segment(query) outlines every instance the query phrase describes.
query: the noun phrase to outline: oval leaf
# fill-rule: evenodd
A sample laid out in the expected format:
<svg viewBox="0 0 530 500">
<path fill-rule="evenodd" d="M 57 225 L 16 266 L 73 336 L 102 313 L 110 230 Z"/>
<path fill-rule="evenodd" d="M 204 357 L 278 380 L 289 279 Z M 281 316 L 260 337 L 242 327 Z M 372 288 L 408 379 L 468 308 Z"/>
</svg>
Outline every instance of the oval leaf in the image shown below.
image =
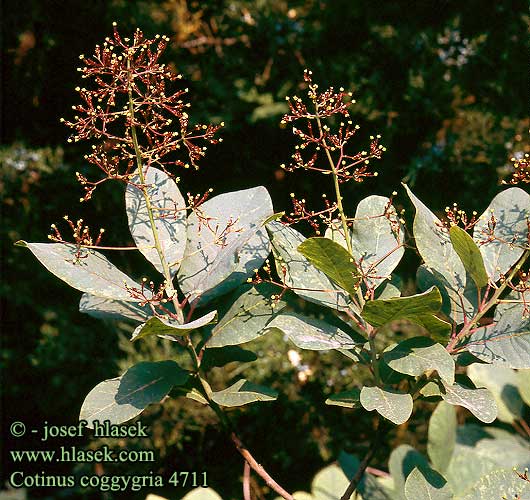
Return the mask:
<svg viewBox="0 0 530 500">
<path fill-rule="evenodd" d="M 259 337 L 268 331 L 267 326 L 272 320 L 287 305 L 282 301 L 278 302 L 270 298 L 273 293 L 277 292 L 277 288 L 268 284 L 258 284 L 240 295 L 212 331 L 212 336 L 208 341 L 206 347 L 220 347 L 245 343 Z"/>
<path fill-rule="evenodd" d="M 413 376 L 419 376 L 430 370 L 436 370 L 441 378 L 451 385 L 454 381 L 455 365 L 454 360 L 443 346 L 426 337 L 414 337 L 401 342 L 385 350 L 382 355 L 383 360 L 389 367 L 398 372 Z"/>
<path fill-rule="evenodd" d="M 372 195 L 360 201 L 357 207 L 355 217 L 351 224 L 350 238 L 353 257 L 365 277 L 369 287 L 377 288 L 382 282 L 388 279 L 404 255 L 403 238 L 404 231 L 390 199 L 382 196 Z M 341 224 L 337 224 L 326 230 L 325 236 L 347 248 Z"/>
<path fill-rule="evenodd" d="M 439 219 L 405 186 L 408 194 L 416 210 L 413 226 L 414 235 L 416 246 L 426 266 L 420 269 L 422 274 L 418 276 L 418 282 L 423 289 L 436 285 L 447 298 L 444 302 L 445 306 L 451 308 L 445 312 L 460 325 L 464 320 L 464 315 L 470 317 L 477 310 L 476 301 L 477 293 L 476 286 L 472 279 L 469 279 L 463 264 L 450 241 L 449 231 L 445 228 Z"/>
<path fill-rule="evenodd" d="M 405 496 L 407 500 L 451 500 L 453 496 L 452 492 L 446 480 L 438 473 L 432 469 L 428 468 L 420 469 L 416 468 L 408 475 L 405 485 Z"/>
<path fill-rule="evenodd" d="M 355 339 L 336 326 L 332 325 L 320 320 L 307 317 L 294 313 L 281 313 L 269 325 L 270 328 L 276 328 L 280 330 L 299 348 L 311 350 L 348 349 L 353 349 L 357 346 L 364 344 L 367 341 L 359 335 Z"/>
<path fill-rule="evenodd" d="M 353 389 L 348 391 L 341 392 L 330 396 L 325 402 L 327 405 L 331 405 L 344 407 L 349 408 L 358 408 L 361 406 L 360 401 L 360 391 L 357 387 Z"/>
<path fill-rule="evenodd" d="M 467 373 L 469 377 L 477 387 L 479 386 L 487 388 L 493 395 L 498 409 L 498 413 L 497 418 L 503 422 L 511 423 L 518 419 L 522 418 L 524 405 L 517 388 L 517 374 L 514 370 L 504 367 L 485 364 L 474 364 L 468 367 Z"/>
<path fill-rule="evenodd" d="M 512 469 L 494 471 L 483 477 L 466 492 L 464 494 L 457 496 L 455 500 L 477 500 L 507 499 L 521 499 L 530 498 L 530 483 L 519 478 Z"/>
<path fill-rule="evenodd" d="M 169 319 L 156 317 L 152 317 L 146 322 L 139 326 L 135 329 L 131 338 L 131 341 L 135 341 L 141 338 L 153 335 L 157 335 L 164 338 L 179 337 L 187 335 L 191 331 L 202 327 L 216 321 L 217 317 L 217 311 L 214 310 L 207 314 L 188 323 L 180 324 L 177 321 Z"/>
<path fill-rule="evenodd" d="M 464 267 L 474 281 L 476 285 L 479 289 L 488 284 L 489 279 L 484 264 L 481 252 L 469 234 L 464 230 L 457 226 L 452 226 L 449 231 L 451 242 L 456 252 L 460 258 Z"/>
<path fill-rule="evenodd" d="M 525 370 L 519 370 L 517 373 L 517 386 L 522 399 L 526 404 L 526 405 L 530 406 L 530 368 Z"/>
<path fill-rule="evenodd" d="M 392 321 L 404 319 L 419 325 L 426 329 L 434 338 L 445 339 L 451 330 L 450 324 L 433 315 L 439 311 L 442 304 L 442 298 L 439 290 L 435 287 L 431 287 L 428 291 L 412 296 L 387 299 L 381 299 L 367 302 L 362 312 L 362 317 L 373 326 L 378 327 L 382 326 Z"/>
<path fill-rule="evenodd" d="M 392 389 L 383 389 L 379 387 L 370 387 L 364 386 L 361 391 L 360 398 L 361 405 L 368 411 L 376 410 L 381 415 L 397 425 L 399 425 L 407 421 L 412 414 L 413 402 L 411 395 L 398 392 Z"/>
<path fill-rule="evenodd" d="M 145 189 L 150 201 L 154 221 L 161 250 L 167 262 L 172 276 L 176 273 L 186 247 L 186 203 L 175 182 L 164 172 L 151 166 L 144 174 Z M 132 183 L 128 183 L 125 193 L 125 204 L 130 232 L 138 249 L 145 257 L 163 275 L 164 270 L 157 250 L 143 189 L 139 187 L 141 183 L 139 175 L 135 174 L 131 179 Z"/>
<path fill-rule="evenodd" d="M 229 291 L 246 280 L 258 268 L 262 265 L 269 253 L 269 240 L 262 222 L 273 213 L 272 202 L 267 189 L 260 187 L 222 194 L 208 200 L 197 208 L 188 219 L 188 239 L 185 255 L 178 274 L 179 283 L 182 291 L 192 301 L 200 297 L 204 302 Z"/>
<path fill-rule="evenodd" d="M 306 239 L 303 243 L 298 246 L 298 251 L 303 255 L 318 269 L 323 272 L 334 282 L 346 291 L 352 296 L 356 293 L 360 279 L 360 275 L 351 255 L 339 244 L 327 238 L 316 237 Z"/>
<path fill-rule="evenodd" d="M 100 253 L 93 250 L 81 249 L 81 255 L 77 255 L 78 251 L 76 245 L 56 243 L 31 243 L 21 242 L 21 245 L 26 246 L 49 271 L 72 287 L 99 297 L 130 302 L 137 302 L 138 300 L 131 297 L 126 287 L 140 289 L 141 285 L 135 282 L 112 264 Z M 150 295 L 149 290 L 145 290 L 146 297 Z"/>
<path fill-rule="evenodd" d="M 88 427 L 92 429 L 94 421 L 102 422 L 108 419 L 113 424 L 119 424 L 127 421 L 138 415 L 150 404 L 159 402 L 168 394 L 172 387 L 185 384 L 189 373 L 182 369 L 174 361 L 160 361 L 158 362 L 141 362 L 130 368 L 120 377 L 103 381 L 91 390 L 83 402 L 79 419 L 88 421 Z"/>
<path fill-rule="evenodd" d="M 192 490 L 185 495 L 181 500 L 223 500 L 221 496 L 214 490 L 210 488 L 204 488 L 200 487 Z M 148 498 L 145 500 L 149 500 Z"/>
<path fill-rule="evenodd" d="M 505 367 L 520 369 L 530 368 L 530 320 L 526 315 L 524 303 L 502 303 L 497 306 L 492 324 L 479 328 L 468 337 L 465 349 L 478 358 L 486 362 Z"/>
<path fill-rule="evenodd" d="M 151 309 L 146 306 L 142 307 L 132 302 L 118 301 L 107 299 L 86 293 L 84 293 L 81 298 L 79 306 L 79 311 L 99 319 L 130 319 L 139 322 L 146 321 L 152 313 Z"/>
<path fill-rule="evenodd" d="M 257 360 L 257 357 L 255 353 L 249 350 L 245 350 L 238 346 L 227 346 L 225 347 L 208 349 L 204 351 L 204 354 L 201 363 L 201 369 L 207 371 L 214 367 L 222 367 L 231 362 L 237 362 L 248 363 Z"/>
<path fill-rule="evenodd" d="M 321 271 L 316 268 L 297 249 L 306 239 L 303 235 L 291 227 L 282 224 L 274 220 L 267 225 L 270 236 L 276 267 L 278 274 L 283 280 L 286 286 L 292 288 L 294 293 L 307 300 L 333 309 L 344 310 L 351 307 L 351 301 L 347 293 L 335 284 Z"/>
<path fill-rule="evenodd" d="M 392 497 L 393 500 L 398 500 L 405 499 L 405 488 L 406 480 L 410 474 L 416 467 L 422 470 L 429 468 L 428 460 L 419 452 L 409 445 L 404 444 L 399 446 L 393 450 L 390 456 L 388 467 L 394 483 L 394 494 Z"/>
<path fill-rule="evenodd" d="M 222 406 L 231 407 L 243 405 L 258 401 L 271 401 L 277 399 L 277 392 L 269 388 L 248 382 L 243 378 L 231 386 L 221 391 L 213 392 L 211 397 L 213 401 Z"/>
<path fill-rule="evenodd" d="M 512 187 L 501 192 L 494 198 L 486 210 L 479 218 L 474 230 L 473 238 L 478 245 L 484 261 L 486 272 L 493 282 L 499 281 L 501 275 L 505 275 L 521 256 L 526 246 L 528 231 L 527 220 L 530 215 L 530 195 L 520 188 Z M 492 215 L 495 221 L 494 228 L 490 225 Z"/>
<path fill-rule="evenodd" d="M 429 421 L 427 450 L 431 462 L 436 470 L 442 473 L 446 470 L 450 462 L 455 448 L 457 431 L 457 423 L 456 412 L 454 406 L 442 401 L 438 404 Z"/>
<path fill-rule="evenodd" d="M 482 388 L 474 389 L 465 387 L 457 383 L 452 385 L 448 385 L 444 384 L 444 388 L 445 392 L 442 392 L 442 397 L 448 404 L 461 406 L 468 409 L 476 417 L 483 422 L 490 423 L 494 421 L 497 416 L 497 406 L 494 397 L 488 389 Z"/>
</svg>

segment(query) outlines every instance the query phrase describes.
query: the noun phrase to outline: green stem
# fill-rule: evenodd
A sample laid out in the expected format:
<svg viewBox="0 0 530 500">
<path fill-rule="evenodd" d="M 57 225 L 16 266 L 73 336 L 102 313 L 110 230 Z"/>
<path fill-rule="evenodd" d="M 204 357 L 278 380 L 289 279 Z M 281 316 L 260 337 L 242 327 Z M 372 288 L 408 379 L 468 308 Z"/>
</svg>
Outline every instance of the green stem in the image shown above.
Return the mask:
<svg viewBox="0 0 530 500">
<path fill-rule="evenodd" d="M 153 213 L 153 209 L 150 198 L 145 185 L 145 177 L 143 171 L 142 153 L 139 146 L 135 123 L 134 103 L 132 94 L 131 75 L 129 70 L 128 101 L 130 120 L 131 136 L 135 153 L 137 168 L 140 180 L 142 192 L 145 200 L 155 247 L 161 263 L 166 284 L 166 294 L 172 299 L 176 312 L 179 323 L 184 323 L 184 319 L 183 312 L 178 302 L 176 293 L 173 287 L 170 269 L 161 246 L 160 240 Z M 128 59 L 126 68 L 130 69 L 130 60 Z"/>
<path fill-rule="evenodd" d="M 377 386 L 381 386 L 381 380 L 379 366 L 379 362 L 377 358 L 377 351 L 375 343 L 375 336 L 371 332 L 369 336 L 370 352 L 371 358 L 374 374 L 375 382 Z M 374 332 L 375 334 L 375 329 Z"/>
<path fill-rule="evenodd" d="M 343 206 L 339 180 L 337 172 L 337 168 L 333 160 L 325 140 L 323 140 L 324 149 L 331 169 L 334 185 L 335 194 L 337 201 L 337 205 L 348 252 L 353 256 L 352 247 L 348 228 L 347 219 Z M 360 308 L 362 308 L 365 302 L 360 285 L 356 292 Z M 323 130 L 320 118 L 318 114 L 318 110 L 317 107 L 315 115 L 320 136 L 323 136 Z"/>
<path fill-rule="evenodd" d="M 484 306 L 450 342 L 447 347 L 447 351 L 451 353 L 460 341 L 468 336 L 473 326 L 477 324 L 480 319 L 494 306 L 498 303 L 498 298 L 506 288 L 511 281 L 520 270 L 530 255 L 530 250 L 527 249 L 517 263 L 503 283 L 498 287 L 492 296 Z"/>
</svg>

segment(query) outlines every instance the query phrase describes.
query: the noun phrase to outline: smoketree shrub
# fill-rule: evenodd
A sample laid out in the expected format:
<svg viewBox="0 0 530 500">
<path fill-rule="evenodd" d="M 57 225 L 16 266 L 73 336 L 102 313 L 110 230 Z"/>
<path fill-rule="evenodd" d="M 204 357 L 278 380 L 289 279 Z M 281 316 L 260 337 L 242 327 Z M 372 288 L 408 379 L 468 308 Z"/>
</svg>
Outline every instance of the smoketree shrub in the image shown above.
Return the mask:
<svg viewBox="0 0 530 500">
<path fill-rule="evenodd" d="M 281 498 L 294 498 L 267 473 L 242 442 L 224 409 L 277 399 L 277 391 L 240 378 L 227 387 L 213 389 L 208 382 L 209 370 L 233 362 L 251 362 L 257 358 L 246 344 L 275 330 L 298 348 L 317 351 L 335 350 L 365 369 L 371 382 L 331 396 L 322 403 L 374 413 L 373 443 L 362 461 L 345 454 L 316 477 L 310 494 L 296 494 L 297 498 L 320 498 L 329 488 L 329 498 L 348 499 L 357 492 L 365 498 L 448 499 L 482 499 L 494 489 L 507 498 L 520 498 L 530 487 L 526 473 L 511 470 L 528 466 L 528 442 L 512 434 L 468 424 L 457 426 L 456 407 L 462 407 L 487 425 L 499 419 L 530 435 L 521 410 L 527 401 L 530 354 L 527 259 L 530 254 L 529 232 L 530 196 L 519 187 L 510 187 L 497 194 L 483 214 L 468 216 L 454 204 L 441 220 L 405 185 L 404 190 L 416 212 L 410 233 L 391 196 L 372 195 L 359 202 L 354 214 L 349 214 L 351 204 L 340 191 L 345 182 L 362 182 L 378 174 L 371 167 L 385 153 L 379 136 L 371 137 L 365 151 L 351 151 L 350 143 L 360 128 L 351 119 L 352 94 L 341 88 L 320 91 L 309 70 L 303 73 L 307 96 L 287 98 L 289 109 L 281 124 L 291 126 L 298 143 L 286 170 L 321 175 L 334 195 L 323 194 L 323 208 L 313 210 L 293 193 L 291 211 L 275 213 L 269 193 L 263 186 L 212 196 L 211 189 L 200 195 L 182 194 L 178 170 L 197 169 L 210 144 L 216 145 L 221 125 L 193 124 L 188 113 L 187 90 L 178 85 L 180 78 L 159 61 L 168 38 L 146 39 L 139 29 L 129 38 L 122 38 L 115 27 L 113 35 L 82 61 L 80 72 L 88 87 L 77 87 L 82 103 L 73 107 L 74 117 L 64 122 L 74 131 L 69 141 L 89 141 L 92 150 L 84 157 L 92 168 L 76 174 L 85 192 L 81 201 L 88 201 L 101 183 L 114 179 L 124 185 L 125 209 L 134 247 L 104 247 L 102 229 L 95 235 L 83 221 L 65 217 L 73 242 L 63 236 L 64 230 L 53 224 L 49 243 L 21 242 L 50 272 L 81 292 L 80 311 L 99 318 L 128 319 L 137 325 L 130 339 L 135 343 L 154 335 L 175 346 L 180 360 L 144 361 L 131 366 L 118 378 L 101 381 L 88 393 L 80 411 L 80 419 L 121 424 L 137 416 L 148 406 L 170 396 L 188 398 L 213 410 L 245 462 L 244 492 L 248 499 L 251 467 Z M 366 471 L 377 449 L 393 426 L 408 422 L 417 399 L 438 402 L 429 424 L 428 458 L 406 444 L 395 449 L 389 459 L 389 471 L 377 479 Z M 396 272 L 406 250 L 414 246 L 424 263 L 417 270 L 418 293 L 402 297 Z M 147 261 L 148 275 L 138 280 L 124 274 L 105 256 L 114 250 L 139 251 Z M 416 324 L 418 335 L 393 343 L 379 333 L 388 325 L 398 322 Z M 292 297 L 313 303 L 323 313 L 317 317 L 306 314 Z M 293 226 L 298 223 L 308 224 L 315 236 L 307 238 Z M 524 160 L 517 167 L 513 182 L 526 181 Z M 223 315 L 214 307 L 224 302 Z"/>
</svg>

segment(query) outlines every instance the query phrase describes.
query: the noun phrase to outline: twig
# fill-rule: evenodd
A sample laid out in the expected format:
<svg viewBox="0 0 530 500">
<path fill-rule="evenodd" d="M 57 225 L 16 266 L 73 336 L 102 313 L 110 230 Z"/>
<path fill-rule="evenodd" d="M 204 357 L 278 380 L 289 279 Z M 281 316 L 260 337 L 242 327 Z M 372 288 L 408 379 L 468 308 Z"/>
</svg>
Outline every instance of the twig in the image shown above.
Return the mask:
<svg viewBox="0 0 530 500">
<path fill-rule="evenodd" d="M 522 418 L 520 420 L 519 418 L 519 423 L 526 433 L 529 438 L 530 436 L 530 427 L 526 421 Z"/>
<path fill-rule="evenodd" d="M 528 248 L 523 254 L 507 277 L 497 289 L 481 310 L 473 317 L 451 341 L 446 348 L 449 353 L 453 353 L 458 343 L 469 335 L 472 327 L 479 322 L 479 321 L 491 308 L 497 304 L 499 297 L 511 281 L 519 271 L 525 262 L 530 256 L 530 251 Z"/>
<path fill-rule="evenodd" d="M 235 433 L 231 432 L 231 438 L 237 449 L 249 465 L 259 476 L 263 478 L 267 485 L 271 488 L 283 498 L 287 500 L 294 500 L 294 497 L 281 487 L 267 472 L 254 458 Z"/>
<path fill-rule="evenodd" d="M 250 487 L 250 466 L 249 464 L 246 460 L 244 464 L 243 486 L 243 492 L 244 500 L 251 500 Z"/>
<path fill-rule="evenodd" d="M 377 477 L 388 478 L 392 476 L 387 472 L 371 467 L 366 467 L 366 472 Z"/>
<path fill-rule="evenodd" d="M 384 423 L 382 423 L 379 416 L 377 422 L 377 427 L 374 438 L 369 449 L 363 459 L 357 471 L 351 480 L 347 489 L 340 500 L 349 500 L 357 488 L 369 464 L 379 447 L 384 433 Z"/>
</svg>

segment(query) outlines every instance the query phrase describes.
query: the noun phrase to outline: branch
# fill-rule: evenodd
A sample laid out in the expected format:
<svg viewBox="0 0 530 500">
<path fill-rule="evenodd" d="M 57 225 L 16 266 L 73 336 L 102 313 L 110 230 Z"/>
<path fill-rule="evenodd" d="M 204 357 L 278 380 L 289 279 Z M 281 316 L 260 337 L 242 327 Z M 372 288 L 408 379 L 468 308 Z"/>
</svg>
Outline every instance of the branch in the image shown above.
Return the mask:
<svg viewBox="0 0 530 500">
<path fill-rule="evenodd" d="M 249 463 L 245 460 L 244 466 L 243 487 L 243 492 L 244 500 L 251 500 L 250 487 L 250 467 Z"/>
<path fill-rule="evenodd" d="M 384 425 L 381 421 L 380 417 L 378 417 L 378 424 L 374 438 L 369 449 L 363 459 L 357 471 L 353 477 L 347 489 L 340 500 L 350 500 L 351 497 L 356 490 L 370 462 L 381 444 L 382 438 L 385 433 Z"/>
<path fill-rule="evenodd" d="M 281 487 L 267 472 L 254 458 L 235 433 L 231 432 L 231 438 L 236 447 L 236 448 L 246 461 L 249 466 L 261 477 L 264 479 L 267 485 L 283 498 L 287 500 L 294 500 L 294 497 Z"/>
<path fill-rule="evenodd" d="M 454 351 L 457 344 L 463 339 L 469 335 L 472 328 L 490 309 L 498 303 L 499 296 L 500 296 L 507 286 L 519 271 L 530 255 L 530 250 L 527 249 L 517 263 L 508 276 L 500 285 L 492 296 L 481 310 L 474 316 L 450 342 L 446 349 L 450 354 Z"/>
</svg>

